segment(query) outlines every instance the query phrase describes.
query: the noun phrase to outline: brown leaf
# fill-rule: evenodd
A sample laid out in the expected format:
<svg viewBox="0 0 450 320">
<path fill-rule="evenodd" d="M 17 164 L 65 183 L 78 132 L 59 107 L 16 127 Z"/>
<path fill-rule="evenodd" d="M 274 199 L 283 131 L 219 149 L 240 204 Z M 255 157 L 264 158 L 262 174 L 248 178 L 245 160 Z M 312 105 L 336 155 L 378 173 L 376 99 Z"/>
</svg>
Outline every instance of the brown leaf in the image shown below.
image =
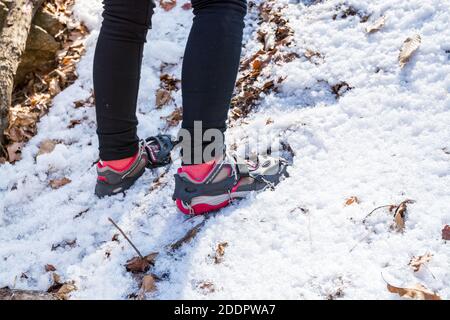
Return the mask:
<svg viewBox="0 0 450 320">
<path fill-rule="evenodd" d="M 360 203 L 359 199 L 355 196 L 351 196 L 353 197 L 348 198 L 345 203 L 345 206 L 349 206 L 353 204 L 358 204 Z"/>
<path fill-rule="evenodd" d="M 345 93 L 350 90 L 353 89 L 347 82 L 343 81 L 331 86 L 332 91 L 336 96 L 338 98 L 342 97 L 344 94 Z"/>
<path fill-rule="evenodd" d="M 75 120 L 71 120 L 70 123 L 67 128 L 70 129 L 71 129 L 78 125 L 82 123 L 82 120 L 78 119 L 73 119 Z"/>
<path fill-rule="evenodd" d="M 412 267 L 414 271 L 414 272 L 418 272 L 422 266 L 423 265 L 428 262 L 432 260 L 433 255 L 429 253 L 424 254 L 426 255 L 418 256 L 414 256 L 410 261 L 408 265 Z"/>
<path fill-rule="evenodd" d="M 215 287 L 213 283 L 211 282 L 203 281 L 205 282 L 200 282 L 197 286 L 198 289 L 205 295 L 210 294 L 215 292 Z"/>
<path fill-rule="evenodd" d="M 156 92 L 156 107 L 159 109 L 170 102 L 171 100 L 171 92 L 167 90 L 163 89 L 158 89 Z"/>
<path fill-rule="evenodd" d="M 406 39 L 401 48 L 400 53 L 398 59 L 399 59 L 400 67 L 403 68 L 410 60 L 410 59 L 414 53 L 418 50 L 421 44 L 421 36 L 417 34 L 413 36 Z"/>
<path fill-rule="evenodd" d="M 450 240 L 450 227 L 449 225 L 445 225 L 443 229 L 442 230 L 442 239 L 446 240 Z"/>
<path fill-rule="evenodd" d="M 43 141 L 42 141 L 39 147 L 39 152 L 38 150 L 37 156 L 50 153 L 54 150 L 56 145 L 58 142 L 54 140 L 48 139 Z"/>
<path fill-rule="evenodd" d="M 148 293 L 155 292 L 157 288 L 156 285 L 156 280 L 154 276 L 152 275 L 145 275 L 142 280 L 141 291 L 141 292 L 146 293 Z"/>
<path fill-rule="evenodd" d="M 71 181 L 71 180 L 65 177 L 60 179 L 56 179 L 50 180 L 50 183 L 49 183 L 52 189 L 57 189 L 62 187 L 72 182 Z"/>
<path fill-rule="evenodd" d="M 67 282 L 63 284 L 56 293 L 55 293 L 58 298 L 62 300 L 68 300 L 69 296 L 70 293 L 76 290 L 77 290 L 77 288 L 73 282 Z"/>
<path fill-rule="evenodd" d="M 127 261 L 126 268 L 127 272 L 138 273 L 144 273 L 148 271 L 150 267 L 150 266 L 154 265 L 156 258 L 158 255 L 158 253 L 152 253 L 142 258 L 138 256 L 131 259 Z"/>
<path fill-rule="evenodd" d="M 164 119 L 165 119 L 167 123 L 167 125 L 173 127 L 178 125 L 181 120 L 182 122 L 182 108 L 176 108 L 169 116 L 163 117 L 161 118 Z"/>
<path fill-rule="evenodd" d="M 160 5 L 165 11 L 169 11 L 173 9 L 176 5 L 177 4 L 176 0 L 160 0 Z"/>
<path fill-rule="evenodd" d="M 386 22 L 386 17 L 384 16 L 382 16 L 372 24 L 366 27 L 366 32 L 369 33 L 374 33 L 380 30 L 383 28 Z"/>
<path fill-rule="evenodd" d="M 441 300 L 441 297 L 435 293 L 430 291 L 426 288 L 420 284 L 416 285 L 412 288 L 402 288 L 393 286 L 389 284 L 387 284 L 387 288 L 391 293 L 395 293 L 402 297 L 414 299 L 419 300 Z"/>
<path fill-rule="evenodd" d="M 49 91 L 51 95 L 51 96 L 55 96 L 62 91 L 59 85 L 59 81 L 55 78 L 54 78 L 50 81 L 49 86 Z"/>
<path fill-rule="evenodd" d="M 394 216 L 394 225 L 397 231 L 403 231 L 405 227 L 405 218 L 407 211 L 407 204 L 411 204 L 415 202 L 416 201 L 410 200 L 406 200 L 399 204 L 395 209 Z"/>
<path fill-rule="evenodd" d="M 225 253 L 225 249 L 228 245 L 227 241 L 222 243 L 219 243 L 216 249 L 216 253 L 214 258 L 215 264 L 219 264 L 223 261 L 223 257 Z"/>
<path fill-rule="evenodd" d="M 56 269 L 53 265 L 49 264 L 48 264 L 46 265 L 45 266 L 45 271 L 48 272 L 52 272 L 56 271 Z"/>
<path fill-rule="evenodd" d="M 21 150 L 24 144 L 25 143 L 20 142 L 16 142 L 11 144 L 6 147 L 8 155 L 8 161 L 12 163 L 21 159 Z"/>
</svg>

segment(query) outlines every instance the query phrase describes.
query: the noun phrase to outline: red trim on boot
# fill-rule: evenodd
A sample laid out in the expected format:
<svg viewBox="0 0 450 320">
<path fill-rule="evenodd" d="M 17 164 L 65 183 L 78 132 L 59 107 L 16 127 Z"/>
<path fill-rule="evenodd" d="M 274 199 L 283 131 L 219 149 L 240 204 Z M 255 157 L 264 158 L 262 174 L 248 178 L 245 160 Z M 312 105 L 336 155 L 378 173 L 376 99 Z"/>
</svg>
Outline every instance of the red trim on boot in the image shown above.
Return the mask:
<svg viewBox="0 0 450 320">
<path fill-rule="evenodd" d="M 134 163 L 139 155 L 139 151 L 132 157 L 118 160 L 108 161 L 99 161 L 97 164 L 98 168 L 102 169 L 100 168 L 108 167 L 116 171 L 121 172 L 125 171 L 131 168 L 131 167 Z M 117 167 L 115 164 L 118 163 L 115 161 L 123 161 L 126 163 L 124 166 Z M 127 160 L 129 161 L 125 162 Z"/>
</svg>

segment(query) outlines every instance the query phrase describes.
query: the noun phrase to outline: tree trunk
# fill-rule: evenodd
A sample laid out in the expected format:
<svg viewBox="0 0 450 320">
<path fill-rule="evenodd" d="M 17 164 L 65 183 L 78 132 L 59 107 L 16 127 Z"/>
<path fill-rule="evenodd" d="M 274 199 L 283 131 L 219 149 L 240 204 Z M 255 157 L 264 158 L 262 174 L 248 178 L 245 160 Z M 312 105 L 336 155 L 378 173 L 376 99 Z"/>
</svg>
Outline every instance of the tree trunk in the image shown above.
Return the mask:
<svg viewBox="0 0 450 320">
<path fill-rule="evenodd" d="M 19 290 L 14 290 L 7 288 L 3 288 L 1 289 L 0 290 L 0 300 L 57 300 L 57 298 L 53 295 L 49 293 L 39 291 Z"/>
<path fill-rule="evenodd" d="M 4 130 L 8 128 L 8 114 L 11 103 L 12 92 L 14 88 L 14 80 L 20 61 L 22 55 L 25 49 L 29 32 L 34 15 L 44 0 L 15 0 L 12 4 L 11 8 L 7 14 L 3 27 L 0 34 L 0 146 L 5 144 Z"/>
</svg>

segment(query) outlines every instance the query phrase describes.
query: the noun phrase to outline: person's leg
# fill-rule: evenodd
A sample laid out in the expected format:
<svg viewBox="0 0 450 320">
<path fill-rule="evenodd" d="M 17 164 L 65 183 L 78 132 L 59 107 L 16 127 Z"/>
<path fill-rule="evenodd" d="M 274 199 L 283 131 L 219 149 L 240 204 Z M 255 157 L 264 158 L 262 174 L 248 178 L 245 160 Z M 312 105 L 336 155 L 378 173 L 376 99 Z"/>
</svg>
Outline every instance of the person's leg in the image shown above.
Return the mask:
<svg viewBox="0 0 450 320">
<path fill-rule="evenodd" d="M 104 161 L 113 160 L 118 160 L 135 156 L 138 152 L 138 145 L 139 141 L 136 132 L 137 121 L 136 114 L 136 105 L 139 86 L 143 49 L 149 27 L 150 28 L 154 5 L 153 0 L 104 0 L 104 18 L 97 45 L 94 62 L 94 89 L 96 101 L 97 125 L 97 131 L 99 142 L 100 159 Z"/>
<path fill-rule="evenodd" d="M 201 121 L 203 132 L 209 129 L 218 129 L 223 134 L 226 128 L 226 120 L 239 66 L 241 52 L 244 23 L 244 18 L 247 8 L 246 0 L 193 0 L 192 4 L 195 16 L 186 47 L 183 64 L 182 76 L 183 118 L 182 128 L 187 130 L 194 138 L 194 121 Z M 191 145 L 191 157 L 183 156 L 183 162 L 193 164 L 194 160 L 195 145 L 200 146 L 199 150 L 203 148 L 210 142 L 202 142 L 198 138 Z M 183 145 L 183 149 L 188 146 Z M 201 159 L 202 163 L 206 159 Z"/>
</svg>

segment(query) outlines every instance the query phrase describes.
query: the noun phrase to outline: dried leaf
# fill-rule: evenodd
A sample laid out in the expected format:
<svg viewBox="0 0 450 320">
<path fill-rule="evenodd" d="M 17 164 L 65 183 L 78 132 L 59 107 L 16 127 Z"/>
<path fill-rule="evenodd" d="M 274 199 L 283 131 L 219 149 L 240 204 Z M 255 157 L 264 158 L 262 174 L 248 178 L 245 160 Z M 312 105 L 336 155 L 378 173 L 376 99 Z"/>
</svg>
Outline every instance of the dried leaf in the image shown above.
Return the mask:
<svg viewBox="0 0 450 320">
<path fill-rule="evenodd" d="M 198 289 L 205 295 L 210 294 L 215 292 L 215 287 L 213 283 L 211 282 L 203 281 L 205 282 L 200 282 L 197 286 Z"/>
<path fill-rule="evenodd" d="M 408 265 L 412 267 L 414 271 L 414 272 L 418 272 L 422 266 L 423 265 L 428 262 L 432 259 L 433 255 L 429 253 L 426 254 L 421 256 L 413 257 L 410 261 Z"/>
<path fill-rule="evenodd" d="M 445 225 L 442 231 L 442 239 L 446 240 L 450 240 L 450 227 L 449 225 Z"/>
<path fill-rule="evenodd" d="M 55 148 L 55 147 L 58 142 L 54 140 L 48 139 L 41 142 L 37 156 L 39 156 L 43 154 L 47 154 L 52 152 Z"/>
<path fill-rule="evenodd" d="M 56 269 L 53 265 L 49 264 L 48 264 L 46 265 L 45 266 L 45 271 L 48 272 L 52 272 L 56 271 Z"/>
<path fill-rule="evenodd" d="M 143 293 L 148 293 L 155 292 L 157 288 L 156 285 L 156 280 L 154 276 L 152 275 L 145 275 L 142 280 L 141 291 Z"/>
<path fill-rule="evenodd" d="M 353 197 L 348 198 L 345 203 L 345 206 L 349 206 L 353 204 L 358 204 L 360 203 L 359 199 L 355 196 L 351 196 Z"/>
<path fill-rule="evenodd" d="M 171 100 L 171 92 L 167 90 L 163 89 L 158 89 L 156 92 L 156 106 L 158 109 L 169 103 Z"/>
<path fill-rule="evenodd" d="M 369 33 L 374 33 L 380 30 L 383 28 L 386 22 L 386 17 L 384 16 L 382 16 L 372 24 L 366 27 L 366 32 Z"/>
<path fill-rule="evenodd" d="M 127 261 L 126 268 L 127 272 L 138 273 L 144 273 L 148 271 L 150 267 L 150 266 L 154 265 L 156 258 L 158 255 L 158 253 L 152 253 L 142 258 L 138 256 L 131 259 Z"/>
<path fill-rule="evenodd" d="M 331 87 L 332 92 L 336 95 L 336 98 L 340 98 L 341 97 L 348 91 L 354 88 L 347 83 L 348 82 L 343 81 L 331 86 Z"/>
<path fill-rule="evenodd" d="M 389 284 L 387 284 L 387 288 L 391 293 L 395 293 L 402 297 L 414 299 L 419 300 L 441 300 L 441 297 L 435 293 L 428 290 L 428 289 L 423 286 L 419 284 L 415 286 L 412 288 L 402 288 L 393 286 Z"/>
<path fill-rule="evenodd" d="M 8 161 L 12 163 L 21 159 L 21 150 L 24 144 L 25 143 L 20 142 L 16 142 L 6 147 L 8 155 Z"/>
<path fill-rule="evenodd" d="M 82 123 L 82 120 L 76 119 L 72 120 L 71 119 L 70 123 L 67 128 L 70 129 L 71 129 L 78 125 Z"/>
<path fill-rule="evenodd" d="M 56 179 L 50 180 L 50 183 L 49 183 L 52 189 L 58 189 L 72 182 L 71 181 L 71 180 L 65 177 L 60 179 Z"/>
<path fill-rule="evenodd" d="M 394 225 L 396 230 L 399 231 L 403 231 L 405 227 L 405 218 L 407 211 L 407 204 L 411 204 L 415 202 L 416 201 L 410 200 L 406 200 L 399 204 L 395 209 L 394 216 Z"/>
<path fill-rule="evenodd" d="M 178 125 L 182 119 L 182 108 L 176 108 L 170 115 L 166 117 L 162 117 L 162 119 L 165 119 L 167 123 L 168 126 L 174 127 Z"/>
<path fill-rule="evenodd" d="M 400 67 L 403 68 L 410 60 L 410 59 L 414 53 L 418 50 L 421 44 L 421 36 L 417 34 L 413 36 L 406 39 L 401 48 L 400 53 L 398 59 L 399 59 Z"/>
<path fill-rule="evenodd" d="M 177 4 L 176 0 L 160 0 L 160 5 L 165 11 L 169 11 L 173 9 L 176 5 Z"/>
<path fill-rule="evenodd" d="M 274 123 L 274 120 L 272 118 L 268 118 L 266 121 L 266 125 L 269 125 Z"/>
<path fill-rule="evenodd" d="M 77 288 L 73 282 L 65 282 L 56 293 L 56 295 L 59 299 L 64 300 L 68 300 L 69 296 L 70 293 L 76 290 L 77 290 Z"/>
<path fill-rule="evenodd" d="M 222 243 L 219 243 L 216 249 L 216 253 L 214 258 L 215 264 L 219 264 L 223 261 L 223 257 L 225 253 L 225 249 L 228 245 L 227 241 Z"/>
</svg>

